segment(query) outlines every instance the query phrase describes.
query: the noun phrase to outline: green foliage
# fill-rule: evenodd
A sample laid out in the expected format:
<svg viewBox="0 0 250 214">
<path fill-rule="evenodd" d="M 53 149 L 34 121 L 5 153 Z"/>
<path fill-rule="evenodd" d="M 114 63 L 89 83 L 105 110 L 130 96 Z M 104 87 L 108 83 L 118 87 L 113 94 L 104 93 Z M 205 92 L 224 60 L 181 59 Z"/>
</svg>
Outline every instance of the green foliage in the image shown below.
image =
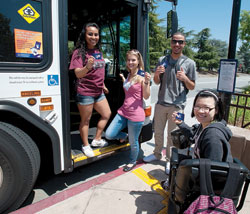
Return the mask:
<svg viewBox="0 0 250 214">
<path fill-rule="evenodd" d="M 250 23 L 250 11 L 243 10 L 241 13 L 240 22 L 239 33 L 239 37 L 242 41 L 242 44 L 237 53 L 239 57 L 239 60 L 243 62 L 242 63 L 243 72 L 248 73 L 250 73 Z"/>
<path fill-rule="evenodd" d="M 74 48 L 74 42 L 72 41 L 68 41 L 68 55 L 71 56 L 73 52 Z"/>
<path fill-rule="evenodd" d="M 185 36 L 186 40 L 186 44 L 183 50 L 183 54 L 187 56 L 192 59 L 194 59 L 194 57 L 195 53 L 193 47 L 194 49 L 194 41 L 193 37 L 194 35 L 194 31 L 191 31 L 185 32 L 183 27 L 181 27 L 177 30 L 180 32 L 182 32 Z"/>
<path fill-rule="evenodd" d="M 243 72 L 248 73 L 250 73 L 250 47 L 249 43 L 243 42 L 240 48 L 239 47 L 239 51 L 237 52 L 240 59 L 241 62 L 242 60 L 242 68 Z"/>
<path fill-rule="evenodd" d="M 249 26 L 250 20 L 250 11 L 244 10 L 241 11 L 240 19 L 239 36 L 239 38 L 243 41 L 250 43 L 250 24 Z"/>
<path fill-rule="evenodd" d="M 130 39 L 130 19 L 126 19 L 126 18 L 121 22 L 120 27 L 121 27 L 120 36 L 120 54 L 121 56 L 119 64 L 125 69 L 126 65 L 126 53 L 130 48 L 130 43 L 129 45 Z"/>
<path fill-rule="evenodd" d="M 250 95 L 250 85 L 247 86 L 243 88 L 243 93 L 246 94 Z"/>
<path fill-rule="evenodd" d="M 228 52 L 228 46 L 226 42 L 224 41 L 223 41 L 216 39 L 213 39 L 209 40 L 210 45 L 213 46 L 218 54 L 218 56 L 221 58 L 225 58 L 223 59 L 227 58 Z"/>
<path fill-rule="evenodd" d="M 235 125 L 241 127 L 242 123 L 244 125 L 250 122 L 250 110 L 242 108 L 238 108 L 230 106 L 229 114 L 228 123 L 234 125 L 234 121 L 235 123 Z M 238 102 L 238 106 L 242 106 L 243 107 L 245 106 L 250 107 L 250 97 L 239 96 L 233 95 L 231 101 L 232 104 L 237 104 Z M 247 87 L 243 89 L 243 94 L 245 94 L 250 95 L 250 86 L 247 86 Z M 246 127 L 250 129 L 250 126 Z M 244 119 L 244 121 L 242 120 Z M 243 117 L 244 115 L 244 118 Z"/>
<path fill-rule="evenodd" d="M 156 6 L 153 6 L 149 14 L 149 42 L 150 62 L 150 66 L 152 70 L 157 63 L 160 56 L 163 56 L 167 48 L 169 49 L 170 45 L 169 41 L 167 41 L 166 34 L 166 29 L 163 27 L 159 26 L 159 24 L 163 21 L 162 19 L 158 19 L 158 14 L 155 13 L 155 10 Z"/>
<path fill-rule="evenodd" d="M 194 57 L 197 67 L 198 70 L 203 70 L 201 69 L 208 70 L 213 70 L 214 68 L 217 69 L 219 65 L 219 59 L 218 54 L 215 48 L 211 44 L 210 39 L 209 39 L 211 35 L 210 33 L 210 29 L 208 28 L 207 27 L 193 37 L 195 37 L 194 46 L 197 50 L 196 55 L 195 53 Z"/>
</svg>

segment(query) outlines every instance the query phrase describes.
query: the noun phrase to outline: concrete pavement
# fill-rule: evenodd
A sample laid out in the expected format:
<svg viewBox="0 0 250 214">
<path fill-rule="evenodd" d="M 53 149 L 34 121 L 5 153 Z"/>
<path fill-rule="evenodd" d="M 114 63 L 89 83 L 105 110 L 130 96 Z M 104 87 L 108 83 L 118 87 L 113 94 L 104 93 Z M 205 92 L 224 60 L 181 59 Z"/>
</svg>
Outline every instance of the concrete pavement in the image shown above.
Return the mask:
<svg viewBox="0 0 250 214">
<path fill-rule="evenodd" d="M 169 193 L 163 190 L 160 185 L 160 181 L 166 178 L 164 171 L 164 158 L 162 160 L 147 164 L 141 163 L 132 171 L 124 173 L 121 168 L 109 173 L 56 194 L 46 199 L 13 212 L 13 214 L 29 214 L 33 213 L 46 214 L 52 214 L 56 213 L 65 214 L 71 213 L 78 214 L 117 214 L 115 213 L 124 214 L 160 214 L 167 213 L 167 202 Z M 247 197 L 242 210 L 238 213 L 242 214 L 246 214 L 250 213 L 250 192 L 248 192 Z"/>
<path fill-rule="evenodd" d="M 125 173 L 121 168 L 84 183 L 61 192 L 41 201 L 18 210 L 12 213 L 22 214 L 35 213 L 46 213 L 51 214 L 56 212 L 61 213 L 79 213 L 92 214 L 103 213 L 103 214 L 114 213 L 166 213 L 166 209 L 168 193 L 163 190 L 160 185 L 160 181 L 166 178 L 164 171 L 164 160 L 156 161 L 152 164 L 145 164 L 141 162 L 133 171 Z"/>
</svg>

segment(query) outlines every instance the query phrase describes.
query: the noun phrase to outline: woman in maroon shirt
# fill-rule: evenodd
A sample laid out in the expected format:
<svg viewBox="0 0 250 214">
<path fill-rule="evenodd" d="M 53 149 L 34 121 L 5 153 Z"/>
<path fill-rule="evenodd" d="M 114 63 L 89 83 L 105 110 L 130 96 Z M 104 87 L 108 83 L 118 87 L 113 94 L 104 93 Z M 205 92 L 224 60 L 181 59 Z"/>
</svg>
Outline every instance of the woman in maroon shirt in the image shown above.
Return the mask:
<svg viewBox="0 0 250 214">
<path fill-rule="evenodd" d="M 94 153 L 92 149 L 89 144 L 88 139 L 89 121 L 90 121 L 93 109 L 95 109 L 101 116 L 101 117 L 97 125 L 96 135 L 94 139 L 91 144 L 92 147 L 102 147 L 107 145 L 107 142 L 101 138 L 102 133 L 111 115 L 111 111 L 108 103 L 104 93 L 108 93 L 108 89 L 104 86 L 105 70 L 105 62 L 100 51 L 99 30 L 98 24 L 92 23 L 85 24 L 81 33 L 79 37 L 74 51 L 72 56 L 71 63 L 69 69 L 74 70 L 77 80 L 76 86 L 77 92 L 76 99 L 81 118 L 80 128 L 79 126 L 80 133 L 83 143 L 82 150 L 85 155 L 89 157 L 93 157 Z"/>
</svg>

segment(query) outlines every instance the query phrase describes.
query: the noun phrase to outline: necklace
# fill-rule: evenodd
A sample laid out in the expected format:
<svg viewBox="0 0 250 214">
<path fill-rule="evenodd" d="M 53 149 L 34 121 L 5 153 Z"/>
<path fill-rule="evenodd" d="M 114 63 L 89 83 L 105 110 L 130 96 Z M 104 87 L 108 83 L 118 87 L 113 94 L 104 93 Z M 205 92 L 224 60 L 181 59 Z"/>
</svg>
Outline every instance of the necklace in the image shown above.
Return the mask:
<svg viewBox="0 0 250 214">
<path fill-rule="evenodd" d="M 131 75 L 130 73 L 130 79 L 134 78 L 137 74 Z"/>
</svg>

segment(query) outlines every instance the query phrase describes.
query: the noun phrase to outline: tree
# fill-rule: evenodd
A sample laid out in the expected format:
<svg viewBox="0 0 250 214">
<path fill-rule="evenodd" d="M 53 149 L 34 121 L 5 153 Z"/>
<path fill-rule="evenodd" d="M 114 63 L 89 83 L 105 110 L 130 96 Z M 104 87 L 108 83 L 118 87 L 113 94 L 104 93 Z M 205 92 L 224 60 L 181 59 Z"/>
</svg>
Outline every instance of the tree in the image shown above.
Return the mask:
<svg viewBox="0 0 250 214">
<path fill-rule="evenodd" d="M 213 46 L 218 54 L 219 57 L 222 58 L 227 58 L 228 52 L 228 44 L 224 41 L 223 41 L 216 39 L 212 39 L 210 40 L 209 41 L 210 45 Z"/>
<path fill-rule="evenodd" d="M 187 56 L 192 59 L 194 59 L 195 52 L 194 51 L 194 42 L 193 35 L 194 37 L 194 32 L 193 30 L 186 32 L 185 32 L 183 27 L 181 27 L 177 30 L 185 35 L 186 43 L 186 44 L 183 50 L 183 54 Z"/>
<path fill-rule="evenodd" d="M 197 69 L 198 70 L 204 69 L 213 70 L 213 68 L 218 68 L 219 63 L 219 59 L 216 51 L 214 47 L 210 44 L 209 39 L 210 35 L 211 36 L 209 28 L 205 28 L 195 36 L 195 47 L 197 50 L 197 52 L 194 57 L 195 61 L 196 61 Z"/>
<path fill-rule="evenodd" d="M 164 55 L 165 51 L 168 49 L 170 49 L 170 43 L 171 42 L 167 41 L 166 34 L 166 28 L 160 26 L 160 22 L 161 23 L 165 20 L 163 19 L 158 19 L 158 14 L 155 13 L 156 7 L 157 9 L 156 3 L 157 2 L 153 0 L 153 4 L 151 4 L 151 6 L 149 14 L 149 44 L 150 60 L 151 70 L 156 65 L 160 56 Z"/>
<path fill-rule="evenodd" d="M 250 24 L 249 26 L 250 20 L 250 11 L 242 10 L 240 17 L 239 37 L 242 42 L 242 44 L 240 48 L 239 49 L 238 54 L 240 58 L 240 60 L 242 60 L 243 65 L 243 69 L 244 71 L 249 73 L 250 71 Z"/>
<path fill-rule="evenodd" d="M 250 73 L 250 47 L 249 43 L 243 42 L 237 53 L 238 53 L 239 57 L 242 62 L 243 67 L 242 68 L 244 72 L 249 73 Z"/>
<path fill-rule="evenodd" d="M 243 41 L 250 43 L 250 24 L 249 26 L 250 20 L 250 11 L 242 10 L 241 12 L 240 19 L 239 36 L 239 38 Z"/>
</svg>

